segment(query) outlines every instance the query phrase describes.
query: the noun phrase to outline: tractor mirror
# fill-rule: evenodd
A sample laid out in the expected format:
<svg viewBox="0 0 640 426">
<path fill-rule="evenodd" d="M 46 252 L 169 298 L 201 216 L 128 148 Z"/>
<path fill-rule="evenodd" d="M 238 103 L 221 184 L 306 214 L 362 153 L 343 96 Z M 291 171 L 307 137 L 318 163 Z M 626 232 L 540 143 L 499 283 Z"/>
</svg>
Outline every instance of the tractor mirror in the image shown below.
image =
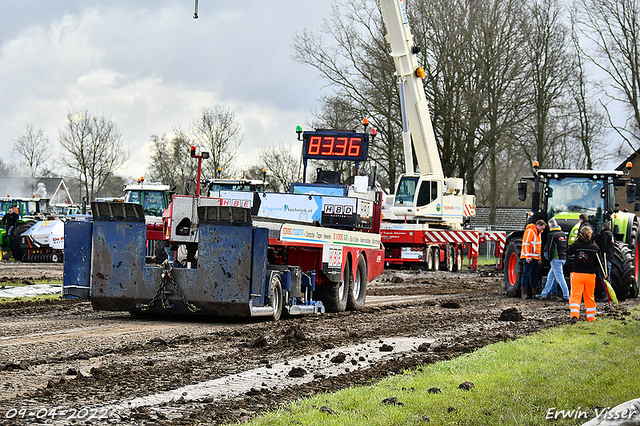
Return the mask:
<svg viewBox="0 0 640 426">
<path fill-rule="evenodd" d="M 627 192 L 627 201 L 628 203 L 632 203 L 637 200 L 636 199 L 636 191 L 637 187 L 635 182 L 629 181 L 627 184 L 626 188 Z"/>
<path fill-rule="evenodd" d="M 527 183 L 525 182 L 518 182 L 518 197 L 520 201 L 524 201 L 526 200 L 527 190 Z"/>
</svg>

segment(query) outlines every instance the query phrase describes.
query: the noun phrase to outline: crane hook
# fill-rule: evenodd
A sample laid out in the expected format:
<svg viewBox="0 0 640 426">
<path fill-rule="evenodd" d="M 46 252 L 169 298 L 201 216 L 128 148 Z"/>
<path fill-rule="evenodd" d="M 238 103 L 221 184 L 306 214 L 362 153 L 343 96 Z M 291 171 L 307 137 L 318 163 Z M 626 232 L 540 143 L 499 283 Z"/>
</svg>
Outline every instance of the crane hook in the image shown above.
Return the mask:
<svg viewBox="0 0 640 426">
<path fill-rule="evenodd" d="M 198 19 L 198 0 L 195 0 L 195 7 L 193 17 L 194 19 Z"/>
</svg>

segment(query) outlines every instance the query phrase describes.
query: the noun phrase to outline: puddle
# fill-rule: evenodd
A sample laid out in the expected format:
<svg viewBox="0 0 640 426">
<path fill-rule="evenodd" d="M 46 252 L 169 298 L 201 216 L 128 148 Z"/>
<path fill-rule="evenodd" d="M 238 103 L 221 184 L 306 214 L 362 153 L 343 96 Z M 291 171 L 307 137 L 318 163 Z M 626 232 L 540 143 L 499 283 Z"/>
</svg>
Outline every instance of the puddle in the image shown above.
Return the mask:
<svg viewBox="0 0 640 426">
<path fill-rule="evenodd" d="M 433 343 L 436 339 L 418 338 L 396 338 L 371 341 L 360 345 L 335 348 L 304 357 L 261 367 L 236 374 L 168 391 L 100 407 L 113 413 L 144 406 L 154 406 L 169 403 L 175 400 L 194 401 L 210 398 L 215 401 L 240 396 L 253 389 L 268 388 L 272 390 L 281 389 L 310 382 L 321 377 L 335 376 L 348 372 L 356 371 L 387 359 L 397 358 L 399 354 L 417 351 L 419 345 L 426 342 Z M 343 362 L 334 362 L 343 357 Z M 291 378 L 290 373 L 296 376 Z"/>
</svg>

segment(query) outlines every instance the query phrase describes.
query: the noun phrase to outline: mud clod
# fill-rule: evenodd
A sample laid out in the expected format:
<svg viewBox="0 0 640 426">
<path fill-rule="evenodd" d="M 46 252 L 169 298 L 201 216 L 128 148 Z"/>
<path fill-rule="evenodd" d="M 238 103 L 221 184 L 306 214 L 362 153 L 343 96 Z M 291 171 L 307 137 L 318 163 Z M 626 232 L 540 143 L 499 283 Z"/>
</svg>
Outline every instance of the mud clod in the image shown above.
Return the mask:
<svg viewBox="0 0 640 426">
<path fill-rule="evenodd" d="M 260 335 L 249 342 L 248 346 L 252 347 L 253 348 L 263 348 L 267 346 L 268 342 L 265 336 L 264 335 Z"/>
<path fill-rule="evenodd" d="M 307 374 L 307 372 L 304 368 L 300 367 L 294 367 L 289 371 L 288 376 L 291 377 L 298 378 L 302 377 Z"/>
<path fill-rule="evenodd" d="M 386 344 L 384 344 L 378 349 L 382 352 L 392 352 L 394 348 L 393 346 Z"/>
<path fill-rule="evenodd" d="M 460 304 L 458 302 L 454 301 L 447 301 L 449 302 L 444 302 L 439 305 L 443 308 L 450 309 L 458 309 L 460 308 Z"/>
<path fill-rule="evenodd" d="M 346 359 L 346 354 L 342 352 L 340 352 L 333 357 L 329 360 L 333 363 L 343 363 Z"/>
<path fill-rule="evenodd" d="M 506 309 L 501 313 L 501 314 L 499 318 L 500 321 L 512 321 L 514 322 L 523 320 L 523 315 L 519 312 L 517 308 L 513 307 L 510 308 Z"/>
<path fill-rule="evenodd" d="M 442 392 L 440 388 L 436 387 L 431 387 L 433 388 L 430 388 L 426 391 L 430 394 L 435 394 L 440 393 Z"/>
<path fill-rule="evenodd" d="M 395 397 L 390 397 L 383 400 L 381 404 L 385 405 L 404 406 L 404 403 L 400 402 L 397 397 L 393 396 Z"/>
<path fill-rule="evenodd" d="M 427 342 L 420 344 L 417 349 L 419 353 L 420 352 L 428 352 L 431 345 L 431 343 Z"/>
<path fill-rule="evenodd" d="M 336 415 L 337 413 L 333 410 L 325 405 L 320 408 L 319 411 L 330 415 Z"/>
<path fill-rule="evenodd" d="M 466 381 L 462 383 L 458 386 L 458 388 L 464 390 L 471 390 L 474 386 L 474 384 L 472 382 Z"/>
</svg>

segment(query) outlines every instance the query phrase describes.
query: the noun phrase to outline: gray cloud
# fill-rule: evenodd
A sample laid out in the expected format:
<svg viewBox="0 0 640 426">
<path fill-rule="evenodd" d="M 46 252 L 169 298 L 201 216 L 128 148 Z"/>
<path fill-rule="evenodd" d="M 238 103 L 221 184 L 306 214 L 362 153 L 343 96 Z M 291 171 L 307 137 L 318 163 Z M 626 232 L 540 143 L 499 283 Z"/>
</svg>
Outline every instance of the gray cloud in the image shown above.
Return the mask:
<svg viewBox="0 0 640 426">
<path fill-rule="evenodd" d="M 244 141 L 239 166 L 256 160 L 255 155 L 262 146 L 294 141 L 296 124 L 303 124 L 316 104 L 321 84 L 313 70 L 291 60 L 292 36 L 306 27 L 316 29 L 329 11 L 330 2 L 311 2 L 242 0 L 233 2 L 200 1 L 200 19 L 192 20 L 193 1 L 58 1 L 0 2 L 0 13 L 8 23 L 0 27 L 0 133 L 3 147 L 0 157 L 7 162 L 13 141 L 22 134 L 27 123 L 43 129 L 53 144 L 57 139 L 58 129 L 65 125 L 67 111 L 84 108 L 93 113 L 108 115 L 117 123 L 131 152 L 131 159 L 124 173 L 129 176 L 139 176 L 148 166 L 147 145 L 151 134 L 171 133 L 173 124 L 187 125 L 203 108 L 220 104 L 233 108 L 243 124 Z M 51 156 L 59 155 L 59 150 L 54 148 Z"/>
</svg>

